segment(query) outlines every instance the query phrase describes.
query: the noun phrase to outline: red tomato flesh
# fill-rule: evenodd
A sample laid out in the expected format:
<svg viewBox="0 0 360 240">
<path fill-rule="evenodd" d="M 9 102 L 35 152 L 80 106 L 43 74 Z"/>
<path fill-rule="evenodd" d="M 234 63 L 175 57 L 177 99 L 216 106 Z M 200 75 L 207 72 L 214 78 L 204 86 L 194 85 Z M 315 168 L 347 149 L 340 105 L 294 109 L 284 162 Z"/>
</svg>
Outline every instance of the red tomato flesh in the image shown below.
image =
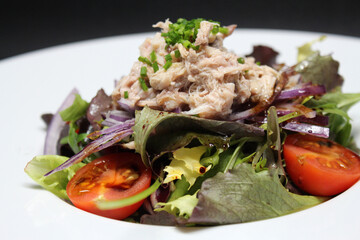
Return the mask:
<svg viewBox="0 0 360 240">
<path fill-rule="evenodd" d="M 151 182 L 151 170 L 146 168 L 143 164 L 139 155 L 134 153 L 125 152 L 102 156 L 78 170 L 74 176 L 69 182 L 67 186 L 67 193 L 72 203 L 77 207 L 83 210 L 102 216 L 115 219 L 123 219 L 134 213 L 142 204 L 144 200 L 138 202 L 132 205 L 120 208 L 109 210 L 99 210 L 96 205 L 96 200 L 100 199 L 109 200 L 120 200 L 137 194 L 143 191 L 149 187 Z"/>
<path fill-rule="evenodd" d="M 360 157 L 356 154 L 348 149 L 330 140 L 309 135 L 295 134 L 287 136 L 283 148 L 283 152 L 285 160 L 287 173 L 295 184 L 301 189 L 310 194 L 320 196 L 332 196 L 341 193 L 350 187 L 360 179 Z"/>
</svg>

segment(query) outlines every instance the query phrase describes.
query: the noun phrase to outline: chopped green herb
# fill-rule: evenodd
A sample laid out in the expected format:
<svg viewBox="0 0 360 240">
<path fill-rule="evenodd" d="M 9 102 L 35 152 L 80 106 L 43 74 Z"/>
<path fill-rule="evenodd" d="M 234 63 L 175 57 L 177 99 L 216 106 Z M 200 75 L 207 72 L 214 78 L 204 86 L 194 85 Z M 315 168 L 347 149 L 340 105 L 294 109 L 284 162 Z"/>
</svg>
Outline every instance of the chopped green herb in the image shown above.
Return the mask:
<svg viewBox="0 0 360 240">
<path fill-rule="evenodd" d="M 172 58 L 170 54 L 166 54 L 168 55 L 165 55 L 165 60 L 168 61 L 172 61 Z"/>
<path fill-rule="evenodd" d="M 157 59 L 157 57 L 155 51 L 153 50 L 150 55 L 150 59 L 152 63 L 153 62 L 154 63 Z"/>
<path fill-rule="evenodd" d="M 219 30 L 222 34 L 226 34 L 225 35 L 229 33 L 229 29 L 225 27 L 220 27 Z"/>
<path fill-rule="evenodd" d="M 174 53 L 176 58 L 180 58 L 181 56 L 181 55 L 179 50 L 175 50 L 175 52 Z"/>
<path fill-rule="evenodd" d="M 199 27 L 200 29 L 200 23 L 203 21 L 207 21 L 218 24 L 213 27 L 212 33 L 215 34 L 220 31 L 226 34 L 229 32 L 227 28 L 220 27 L 220 23 L 215 21 L 210 20 L 206 20 L 202 18 L 192 19 L 193 20 L 188 20 L 180 18 L 174 23 L 169 25 L 169 31 L 166 33 L 162 33 L 161 36 L 163 36 L 167 45 L 175 45 L 176 43 L 180 43 L 187 48 L 191 47 L 195 50 L 199 50 L 199 46 L 191 45 L 191 43 L 194 43 L 196 39 L 198 32 Z"/>
<path fill-rule="evenodd" d="M 79 94 L 75 94 L 75 98 L 71 106 L 67 108 L 59 113 L 63 121 L 75 122 L 83 116 L 85 115 L 86 117 L 86 112 L 88 108 L 89 104 L 87 101 L 83 100 Z"/>
<path fill-rule="evenodd" d="M 216 35 L 219 31 L 219 27 L 220 29 L 219 25 L 214 25 L 212 31 L 211 30 L 212 34 Z"/>
<path fill-rule="evenodd" d="M 159 69 L 157 62 L 154 62 L 152 65 L 154 72 L 154 73 L 158 71 Z"/>
<path fill-rule="evenodd" d="M 124 91 L 124 97 L 126 100 L 129 96 L 128 91 Z"/>
<path fill-rule="evenodd" d="M 139 61 L 147 64 L 150 66 L 152 66 L 152 64 L 148 58 L 141 56 L 138 58 Z"/>
<path fill-rule="evenodd" d="M 148 77 L 147 76 L 147 69 L 144 65 L 142 68 L 141 66 L 140 75 L 142 78 Z"/>
<path fill-rule="evenodd" d="M 195 50 L 197 51 L 198 49 L 199 51 L 200 45 L 194 46 L 196 45 L 191 44 L 190 47 Z"/>
<path fill-rule="evenodd" d="M 147 91 L 148 89 L 147 85 L 146 84 L 144 79 L 143 78 L 139 78 L 139 82 L 141 87 L 143 91 Z"/>
<path fill-rule="evenodd" d="M 241 57 L 237 59 L 238 63 L 242 64 L 246 63 L 245 62 L 244 58 Z"/>
<path fill-rule="evenodd" d="M 190 47 L 191 43 L 191 42 L 187 40 L 184 40 L 181 42 L 184 47 L 188 49 Z"/>
<path fill-rule="evenodd" d="M 171 61 L 166 61 L 165 65 L 163 66 L 166 71 L 168 68 L 171 68 L 169 67 L 173 64 L 172 63 Z"/>
<path fill-rule="evenodd" d="M 259 61 L 255 63 L 259 66 L 261 65 L 261 62 L 260 63 Z"/>
</svg>

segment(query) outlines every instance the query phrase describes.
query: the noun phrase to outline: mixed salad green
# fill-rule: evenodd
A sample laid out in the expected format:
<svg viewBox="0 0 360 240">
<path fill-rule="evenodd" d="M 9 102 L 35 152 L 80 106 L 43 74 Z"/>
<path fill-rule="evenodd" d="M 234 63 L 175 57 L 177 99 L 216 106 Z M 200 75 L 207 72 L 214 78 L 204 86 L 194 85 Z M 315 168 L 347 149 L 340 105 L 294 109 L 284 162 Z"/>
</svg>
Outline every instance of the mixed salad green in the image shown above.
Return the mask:
<svg viewBox="0 0 360 240">
<path fill-rule="evenodd" d="M 70 93 L 57 113 L 52 115 L 47 135 L 44 155 L 37 156 L 26 165 L 25 171 L 33 180 L 59 197 L 86 211 L 112 218 L 148 224 L 189 226 L 239 223 L 260 220 L 284 215 L 305 209 L 323 202 L 347 189 L 360 178 L 360 157 L 356 154 L 358 150 L 351 135 L 351 120 L 347 113 L 350 107 L 360 100 L 360 94 L 341 93 L 343 79 L 338 73 L 339 63 L 329 55 L 323 55 L 312 49 L 313 41 L 299 48 L 297 65 L 291 67 L 275 62 L 277 52 L 265 46 L 255 46 L 252 55 L 237 57 L 238 64 L 245 64 L 246 57 L 254 57 L 255 61 L 279 71 L 280 75 L 273 88 L 273 94 L 267 102 L 253 104 L 248 102 L 234 108 L 227 119 L 206 118 L 180 110 L 167 111 L 149 106 L 135 107 L 116 102 L 101 89 L 89 103 L 82 99 L 76 90 Z M 152 88 L 149 71 L 168 71 L 184 57 L 180 53 L 181 45 L 190 51 L 202 51 L 203 45 L 196 45 L 196 38 L 204 19 L 186 20 L 180 19 L 162 34 L 169 56 L 161 63 L 158 55 L 143 56 L 138 60 L 148 67 L 148 72 L 139 67 L 139 83 L 143 92 Z M 209 21 L 212 25 L 210 35 L 221 36 L 228 34 L 230 30 L 217 22 Z M 284 86 L 295 79 L 295 83 L 289 89 Z M 125 91 L 122 100 L 129 98 L 129 91 Z"/>
</svg>

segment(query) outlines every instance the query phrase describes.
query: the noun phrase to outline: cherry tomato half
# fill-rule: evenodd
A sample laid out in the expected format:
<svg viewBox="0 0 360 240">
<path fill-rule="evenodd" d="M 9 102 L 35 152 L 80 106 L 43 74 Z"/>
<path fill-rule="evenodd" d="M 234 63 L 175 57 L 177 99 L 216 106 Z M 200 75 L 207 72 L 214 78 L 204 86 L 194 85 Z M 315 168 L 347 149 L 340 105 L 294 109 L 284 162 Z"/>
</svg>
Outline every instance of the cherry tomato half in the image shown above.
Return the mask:
<svg viewBox="0 0 360 240">
<path fill-rule="evenodd" d="M 283 152 L 286 164 L 286 169 L 288 174 L 292 180 L 299 188 L 312 195 L 325 196 L 330 196 L 338 194 L 346 190 L 359 180 L 360 176 L 360 157 L 356 154 L 348 149 L 330 140 L 309 135 L 295 134 L 287 136 L 283 148 Z"/>
<path fill-rule="evenodd" d="M 146 168 L 143 164 L 139 155 L 134 153 L 122 152 L 103 156 L 95 160 L 78 170 L 74 176 L 69 182 L 67 186 L 67 193 L 72 203 L 77 207 L 83 210 L 99 215 L 115 219 L 123 219 L 133 214 L 142 205 L 143 201 L 138 202 L 132 205 L 116 209 L 108 210 L 102 210 L 98 209 L 95 203 L 97 199 L 114 200 L 123 199 L 137 194 L 143 191 L 149 187 L 151 182 L 151 170 Z"/>
</svg>

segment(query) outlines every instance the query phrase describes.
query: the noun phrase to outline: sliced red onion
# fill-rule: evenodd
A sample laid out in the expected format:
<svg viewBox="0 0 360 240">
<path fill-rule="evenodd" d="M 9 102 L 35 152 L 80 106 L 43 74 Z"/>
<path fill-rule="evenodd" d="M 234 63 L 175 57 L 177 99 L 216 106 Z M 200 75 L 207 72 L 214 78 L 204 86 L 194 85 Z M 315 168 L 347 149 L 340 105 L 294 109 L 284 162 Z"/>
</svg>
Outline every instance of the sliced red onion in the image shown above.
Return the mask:
<svg viewBox="0 0 360 240">
<path fill-rule="evenodd" d="M 240 112 L 232 114 L 229 117 L 229 119 L 233 121 L 233 120 L 237 120 L 235 121 L 246 119 L 258 113 L 259 112 L 254 111 L 254 109 L 253 108 Z"/>
<path fill-rule="evenodd" d="M 304 115 L 305 117 L 310 118 L 314 118 L 316 115 L 316 111 L 315 111 L 312 109 L 308 108 L 303 105 L 294 103 L 286 103 L 284 104 L 279 104 L 274 106 L 276 106 L 278 115 L 282 116 L 293 112 L 298 112 Z"/>
<path fill-rule="evenodd" d="M 176 108 L 172 111 L 175 113 L 181 113 L 182 111 L 183 110 L 179 107 Z"/>
<path fill-rule="evenodd" d="M 102 135 L 110 134 L 116 131 L 120 131 L 130 129 L 135 124 L 135 120 L 134 118 L 123 122 L 117 122 L 119 123 L 115 125 L 108 128 L 102 129 L 103 130 L 93 132 L 88 135 L 88 138 L 93 139 L 95 139 L 101 136 Z"/>
<path fill-rule="evenodd" d="M 317 115 L 313 118 L 308 118 L 304 116 L 300 116 L 293 119 L 294 120 L 300 122 L 313 124 L 323 126 L 327 126 L 329 123 L 329 118 L 330 117 L 321 115 Z"/>
<path fill-rule="evenodd" d="M 327 116 L 317 115 L 316 117 L 312 118 L 308 118 L 304 116 L 301 116 L 293 118 L 290 120 L 300 123 L 307 123 L 320 126 L 327 126 L 329 123 L 329 117 Z M 254 116 L 247 119 L 246 120 L 260 124 L 267 123 L 267 118 L 264 116 Z M 278 115 L 281 116 L 283 115 Z M 284 115 L 286 115 L 285 113 Z"/>
<path fill-rule="evenodd" d="M 142 206 L 144 209 L 145 210 L 150 214 L 155 214 L 155 213 L 151 204 L 149 198 L 146 198 L 144 201 Z"/>
<path fill-rule="evenodd" d="M 119 106 L 124 110 L 128 112 L 133 113 L 135 112 L 135 107 L 133 106 L 132 105 L 129 100 L 125 99 L 126 98 L 121 98 L 118 102 Z"/>
<path fill-rule="evenodd" d="M 293 89 L 289 90 L 285 90 L 280 93 L 277 97 L 276 100 L 292 99 L 300 97 L 307 96 L 320 95 L 326 93 L 326 90 L 324 86 L 322 85 L 312 85 L 310 86 L 306 86 L 302 88 Z"/>
<path fill-rule="evenodd" d="M 296 111 L 290 110 L 281 110 L 280 108 L 280 110 L 276 108 L 276 112 L 278 116 L 284 116 L 294 112 Z"/>
<path fill-rule="evenodd" d="M 133 118 L 133 114 L 125 111 L 118 110 L 114 110 L 107 113 L 106 116 L 105 120 L 101 123 L 104 126 L 106 126 L 110 127 L 124 122 L 128 120 Z"/>
<path fill-rule="evenodd" d="M 115 144 L 115 143 L 119 142 L 124 138 L 132 134 L 133 130 L 131 128 L 126 130 L 120 129 L 122 130 L 116 130 L 108 134 L 102 136 L 95 140 L 90 143 L 79 152 L 63 163 L 56 168 L 45 174 L 44 176 L 48 176 L 54 173 L 62 170 L 75 164 L 80 162 L 93 153 L 100 151 Z"/>
<path fill-rule="evenodd" d="M 328 138 L 329 136 L 329 128 L 320 126 L 307 124 L 303 123 L 295 123 L 289 122 L 291 123 L 286 123 L 286 124 L 282 126 L 282 128 L 288 130 L 303 133 L 320 137 L 324 138 Z"/>
<path fill-rule="evenodd" d="M 66 124 L 62 119 L 59 113 L 60 112 L 69 107 L 72 105 L 75 98 L 75 95 L 78 94 L 78 90 L 74 88 L 68 95 L 63 102 L 60 107 L 54 115 L 51 121 L 47 130 L 44 147 L 44 155 L 55 155 L 59 153 L 58 144 L 59 138 L 62 130 Z"/>
</svg>

